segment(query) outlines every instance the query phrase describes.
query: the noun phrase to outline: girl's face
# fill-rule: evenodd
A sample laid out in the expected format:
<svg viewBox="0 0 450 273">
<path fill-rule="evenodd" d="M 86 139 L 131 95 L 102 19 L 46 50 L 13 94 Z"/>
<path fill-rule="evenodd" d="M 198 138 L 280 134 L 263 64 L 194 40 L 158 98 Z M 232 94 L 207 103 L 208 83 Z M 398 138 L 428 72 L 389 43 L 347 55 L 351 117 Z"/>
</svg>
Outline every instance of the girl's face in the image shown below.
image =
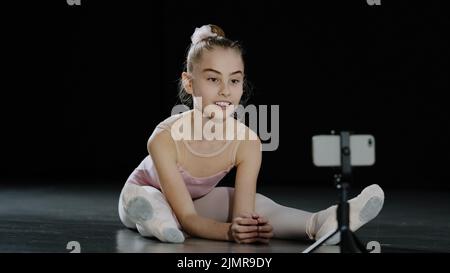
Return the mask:
<svg viewBox="0 0 450 273">
<path fill-rule="evenodd" d="M 243 92 L 244 70 L 244 65 L 240 53 L 233 49 L 226 49 L 217 47 L 212 50 L 205 50 L 200 59 L 194 66 L 192 74 L 184 72 L 182 76 L 185 88 L 188 93 L 193 95 L 194 108 L 200 110 L 200 106 L 205 116 L 209 117 L 216 116 L 211 113 L 220 113 L 226 118 L 232 115 L 240 101 Z"/>
</svg>

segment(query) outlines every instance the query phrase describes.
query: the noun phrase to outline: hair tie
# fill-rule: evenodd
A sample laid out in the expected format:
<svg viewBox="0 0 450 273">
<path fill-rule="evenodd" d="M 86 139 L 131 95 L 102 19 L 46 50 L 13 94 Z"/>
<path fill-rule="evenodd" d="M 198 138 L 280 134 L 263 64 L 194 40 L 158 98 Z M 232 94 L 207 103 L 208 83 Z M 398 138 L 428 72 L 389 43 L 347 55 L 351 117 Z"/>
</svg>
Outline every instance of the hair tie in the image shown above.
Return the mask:
<svg viewBox="0 0 450 273">
<path fill-rule="evenodd" d="M 201 41 L 210 37 L 216 37 L 217 35 L 217 34 L 213 32 L 211 26 L 207 25 L 205 25 L 203 26 L 195 29 L 194 33 L 191 37 L 192 44 L 195 44 L 200 42 Z"/>
</svg>

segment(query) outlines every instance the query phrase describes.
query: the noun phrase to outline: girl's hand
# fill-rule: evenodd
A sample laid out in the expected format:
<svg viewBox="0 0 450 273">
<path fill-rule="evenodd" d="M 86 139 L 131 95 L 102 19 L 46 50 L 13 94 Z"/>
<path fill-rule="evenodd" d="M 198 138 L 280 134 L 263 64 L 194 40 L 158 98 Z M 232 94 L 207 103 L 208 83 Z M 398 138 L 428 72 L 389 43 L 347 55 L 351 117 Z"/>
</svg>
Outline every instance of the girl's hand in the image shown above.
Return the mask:
<svg viewBox="0 0 450 273">
<path fill-rule="evenodd" d="M 254 243 L 258 242 L 263 243 L 268 243 L 270 238 L 273 237 L 272 228 L 267 219 L 255 213 L 251 214 L 248 214 L 236 217 L 233 219 L 232 224 L 230 228 L 230 235 L 231 239 L 238 243 Z"/>
<path fill-rule="evenodd" d="M 235 217 L 232 221 L 230 228 L 230 239 L 238 243 L 253 243 L 257 241 L 258 237 L 258 220 L 253 218 L 251 215 L 244 215 Z"/>
<path fill-rule="evenodd" d="M 258 231 L 257 229 L 258 235 L 258 242 L 265 243 L 269 243 L 269 241 L 273 236 L 273 228 L 269 223 L 267 218 L 257 214 L 255 213 L 252 215 L 253 219 L 259 220 L 258 221 L 258 227 L 257 225 Z"/>
</svg>

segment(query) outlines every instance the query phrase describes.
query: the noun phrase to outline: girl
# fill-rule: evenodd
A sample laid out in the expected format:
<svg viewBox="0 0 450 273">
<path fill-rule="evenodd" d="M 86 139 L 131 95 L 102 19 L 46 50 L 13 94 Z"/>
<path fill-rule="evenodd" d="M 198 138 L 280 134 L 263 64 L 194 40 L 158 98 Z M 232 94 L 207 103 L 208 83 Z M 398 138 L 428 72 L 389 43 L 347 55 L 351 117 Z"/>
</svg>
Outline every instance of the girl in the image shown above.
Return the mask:
<svg viewBox="0 0 450 273">
<path fill-rule="evenodd" d="M 261 162 L 261 142 L 255 133 L 242 123 L 233 117 L 235 109 L 244 99 L 248 91 L 245 87 L 245 74 L 242 48 L 239 43 L 226 38 L 222 29 L 214 25 L 206 25 L 196 29 L 191 38 L 192 43 L 186 57 L 186 70 L 181 75 L 180 99 L 193 101 L 193 109 L 169 117 L 157 125 L 147 143 L 148 155 L 128 178 L 122 190 L 118 206 L 120 219 L 126 227 L 137 230 L 142 236 L 158 238 L 162 242 L 182 243 L 189 236 L 215 240 L 232 241 L 239 243 L 268 243 L 271 238 L 299 239 L 301 238 L 318 239 L 337 227 L 336 214 L 336 205 L 314 213 L 283 206 L 256 192 L 256 184 Z M 371 185 L 350 201 L 350 212 L 351 230 L 355 231 L 376 216 L 382 208 L 385 195 L 378 185 Z M 233 167 L 237 168 L 234 188 L 215 186 Z M 228 137 L 216 138 L 204 137 L 205 131 L 216 135 L 221 132 Z M 335 244 L 339 242 L 339 234 L 329 240 L 327 244 Z"/>
</svg>

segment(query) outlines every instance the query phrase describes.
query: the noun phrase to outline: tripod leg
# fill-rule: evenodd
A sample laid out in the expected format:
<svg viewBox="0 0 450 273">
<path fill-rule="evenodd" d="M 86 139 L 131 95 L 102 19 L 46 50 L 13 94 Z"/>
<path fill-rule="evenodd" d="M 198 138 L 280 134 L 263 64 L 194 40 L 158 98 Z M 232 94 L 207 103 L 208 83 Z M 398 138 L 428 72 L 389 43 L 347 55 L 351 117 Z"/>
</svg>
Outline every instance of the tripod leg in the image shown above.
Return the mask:
<svg viewBox="0 0 450 273">
<path fill-rule="evenodd" d="M 344 230 L 341 234 L 341 240 L 340 245 L 341 253 L 368 253 L 367 249 L 364 246 L 353 232 L 347 229 L 348 230 Z"/>
<path fill-rule="evenodd" d="M 355 242 L 357 247 L 359 248 L 362 253 L 369 253 L 368 251 L 363 244 L 358 238 L 355 234 L 355 233 L 352 232 L 351 234 L 352 234 L 354 242 Z"/>
<path fill-rule="evenodd" d="M 330 238 L 336 234 L 336 233 L 340 231 L 337 230 L 333 230 L 329 232 L 322 237 L 313 244 L 303 251 L 302 253 L 310 253 L 317 249 L 320 246 Z"/>
</svg>

